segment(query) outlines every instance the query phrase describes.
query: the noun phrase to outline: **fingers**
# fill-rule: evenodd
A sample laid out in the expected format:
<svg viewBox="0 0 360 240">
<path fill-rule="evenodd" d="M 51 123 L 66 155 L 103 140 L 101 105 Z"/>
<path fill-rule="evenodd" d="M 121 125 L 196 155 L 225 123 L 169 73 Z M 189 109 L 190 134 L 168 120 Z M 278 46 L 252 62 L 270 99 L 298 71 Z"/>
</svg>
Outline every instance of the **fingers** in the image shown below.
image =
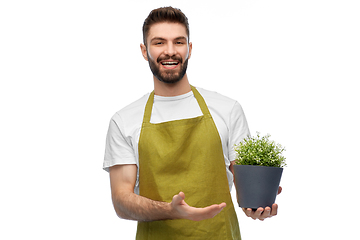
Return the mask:
<svg viewBox="0 0 360 240">
<path fill-rule="evenodd" d="M 199 221 L 212 218 L 216 216 L 218 214 L 226 207 L 226 203 L 222 203 L 220 204 L 216 204 L 203 208 L 195 208 L 191 207 L 191 212 L 189 212 L 189 219 L 195 221 Z"/>
<path fill-rule="evenodd" d="M 178 196 L 179 195 L 182 199 L 185 199 L 185 194 L 183 192 L 179 192 Z"/>
<path fill-rule="evenodd" d="M 277 195 L 278 194 L 279 195 L 282 191 L 282 187 L 280 186 L 279 186 Z"/>
<path fill-rule="evenodd" d="M 264 216 L 268 214 L 269 210 L 270 209 L 269 207 L 266 208 L 265 207 L 265 212 L 264 209 L 264 208 L 261 207 L 259 208 L 255 211 L 250 208 L 243 208 L 244 213 L 245 211 L 246 216 L 247 216 L 255 220 L 257 219 L 262 220 L 266 219 L 262 217 L 263 212 L 265 214 Z M 268 208 L 269 208 L 268 210 L 267 208 Z"/>
<path fill-rule="evenodd" d="M 226 207 L 226 203 L 224 202 L 218 205 L 221 209 L 221 210 Z"/>
<path fill-rule="evenodd" d="M 266 219 L 267 218 L 271 217 L 271 209 L 270 207 L 266 207 L 265 209 L 260 215 L 258 219 L 262 221 Z"/>
<path fill-rule="evenodd" d="M 255 211 L 250 208 L 243 208 L 243 210 L 246 215 L 254 220 L 258 219 L 261 221 L 265 220 L 266 218 L 270 218 L 277 215 L 278 206 L 277 204 L 273 204 L 272 207 L 273 208 L 267 207 L 265 209 L 261 207 L 259 208 Z"/>
<path fill-rule="evenodd" d="M 251 217 L 251 215 L 252 209 L 250 208 L 242 208 L 243 211 L 247 217 Z"/>
<path fill-rule="evenodd" d="M 176 199 L 174 200 L 179 200 L 180 201 L 185 199 L 185 194 L 183 192 L 179 192 L 179 194 L 175 195 L 174 194 L 173 200 Z"/>
<path fill-rule="evenodd" d="M 185 194 L 182 192 L 178 193 L 180 194 L 174 195 L 172 203 L 177 205 L 181 204 L 181 203 L 185 198 Z"/>
<path fill-rule="evenodd" d="M 207 219 L 212 218 L 218 214 L 226 207 L 226 203 L 216 204 L 207 207 L 201 208 L 192 207 L 188 205 L 185 201 L 185 195 L 182 191 L 180 193 L 174 196 L 171 205 L 175 214 L 174 219 L 177 219 L 182 218 L 191 220 L 196 221 L 204 220 Z"/>
<path fill-rule="evenodd" d="M 271 217 L 274 216 L 278 215 L 277 214 L 278 209 L 278 205 L 277 204 L 273 204 L 271 210 Z"/>
</svg>

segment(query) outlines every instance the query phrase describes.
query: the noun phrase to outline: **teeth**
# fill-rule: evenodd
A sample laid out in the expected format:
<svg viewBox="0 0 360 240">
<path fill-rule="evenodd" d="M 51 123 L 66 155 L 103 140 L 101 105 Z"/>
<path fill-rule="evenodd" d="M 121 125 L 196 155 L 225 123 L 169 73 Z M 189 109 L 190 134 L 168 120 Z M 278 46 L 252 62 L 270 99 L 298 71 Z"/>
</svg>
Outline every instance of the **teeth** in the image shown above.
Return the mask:
<svg viewBox="0 0 360 240">
<path fill-rule="evenodd" d="M 176 65 L 179 63 L 177 62 L 162 62 L 163 65 Z"/>
</svg>

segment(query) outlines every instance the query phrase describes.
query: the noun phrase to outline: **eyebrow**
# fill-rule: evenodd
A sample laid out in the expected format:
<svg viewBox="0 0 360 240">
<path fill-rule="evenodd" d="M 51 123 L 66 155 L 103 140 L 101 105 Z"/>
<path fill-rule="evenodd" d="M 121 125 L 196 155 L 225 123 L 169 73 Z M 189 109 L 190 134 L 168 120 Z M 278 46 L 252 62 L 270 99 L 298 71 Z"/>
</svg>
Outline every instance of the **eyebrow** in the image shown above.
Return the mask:
<svg viewBox="0 0 360 240">
<path fill-rule="evenodd" d="M 156 37 L 150 40 L 152 41 L 149 42 L 158 41 L 156 40 L 162 41 L 166 41 L 166 39 L 160 37 Z M 174 39 L 175 40 L 187 40 L 187 38 L 183 36 L 181 36 Z"/>
</svg>

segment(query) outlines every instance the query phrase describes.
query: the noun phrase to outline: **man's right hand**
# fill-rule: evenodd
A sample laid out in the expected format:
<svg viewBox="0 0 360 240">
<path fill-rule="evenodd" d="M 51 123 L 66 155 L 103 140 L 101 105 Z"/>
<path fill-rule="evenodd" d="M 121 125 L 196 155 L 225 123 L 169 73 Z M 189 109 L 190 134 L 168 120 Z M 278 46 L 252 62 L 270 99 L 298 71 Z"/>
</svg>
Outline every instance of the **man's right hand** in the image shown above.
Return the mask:
<svg viewBox="0 0 360 240">
<path fill-rule="evenodd" d="M 177 218 L 182 219 L 186 219 L 195 221 L 199 221 L 207 219 L 212 218 L 222 211 L 226 206 L 226 203 L 216 204 L 203 208 L 197 208 L 189 206 L 185 201 L 185 194 L 182 192 L 178 193 L 180 194 L 174 196 L 171 205 L 172 208 L 176 217 Z"/>
<path fill-rule="evenodd" d="M 171 203 L 165 202 L 155 201 L 136 194 L 134 192 L 134 188 L 136 180 L 137 166 L 130 164 L 128 165 L 117 165 L 110 168 L 110 177 L 112 197 L 115 210 L 118 216 L 125 219 L 140 221 L 150 221 L 172 219 L 187 219 L 197 221 L 208 219 L 213 217 L 220 213 L 227 203 L 216 204 L 203 208 L 197 208 L 189 206 L 184 200 L 186 195 L 182 192 L 174 196 Z"/>
</svg>

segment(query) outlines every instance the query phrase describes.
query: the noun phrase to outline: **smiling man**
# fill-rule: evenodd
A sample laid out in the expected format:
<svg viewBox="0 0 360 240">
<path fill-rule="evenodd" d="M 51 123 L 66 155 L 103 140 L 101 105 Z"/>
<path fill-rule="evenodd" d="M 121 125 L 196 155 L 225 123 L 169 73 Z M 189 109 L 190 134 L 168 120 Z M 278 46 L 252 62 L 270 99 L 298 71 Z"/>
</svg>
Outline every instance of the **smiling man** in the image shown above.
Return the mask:
<svg viewBox="0 0 360 240">
<path fill-rule="evenodd" d="M 158 23 L 153 25 L 149 37 L 150 41 L 147 45 L 151 51 L 151 53 L 147 51 L 147 47 L 143 44 L 140 45 L 145 59 L 148 60 L 150 68 L 154 76 L 159 80 L 166 83 L 175 83 L 181 80 L 186 73 L 188 61 L 190 56 L 192 47 L 191 43 L 188 43 L 188 39 L 184 30 L 184 26 L 178 23 Z M 182 36 L 170 35 L 166 36 L 161 33 L 182 33 Z"/>
<path fill-rule="evenodd" d="M 188 62 L 191 56 L 192 44 L 189 40 L 189 25 L 186 16 L 178 9 L 167 7 L 153 10 L 146 19 L 143 26 L 143 42 L 140 46 L 143 57 L 148 62 L 153 75 L 154 91 L 117 112 L 111 119 L 107 136 L 104 165 L 104 169 L 110 172 L 110 178 L 113 204 L 117 215 L 121 218 L 138 221 L 137 239 L 159 240 L 164 239 L 213 239 L 220 240 L 241 239 L 238 221 L 230 193 L 233 183 L 232 167 L 236 155 L 233 146 L 250 134 L 244 113 L 238 102 L 214 92 L 191 86 L 186 73 Z M 277 214 L 277 204 L 271 207 L 261 208 L 254 212 L 250 209 L 243 209 L 246 215 L 254 219 L 262 220 Z"/>
<path fill-rule="evenodd" d="M 186 28 L 183 23 L 166 21 L 155 22 L 153 19 L 143 26 L 144 44 L 141 44 L 141 49 L 143 56 L 148 62 L 154 78 L 154 87 L 156 95 L 165 96 L 172 96 L 184 94 L 190 91 L 190 86 L 187 77 L 186 72 L 189 58 L 191 57 L 192 43 L 189 42 L 188 23 Z M 183 20 L 187 20 L 185 16 Z M 173 89 L 169 92 L 169 88 Z M 150 32 L 149 24 L 151 28 Z"/>
</svg>

